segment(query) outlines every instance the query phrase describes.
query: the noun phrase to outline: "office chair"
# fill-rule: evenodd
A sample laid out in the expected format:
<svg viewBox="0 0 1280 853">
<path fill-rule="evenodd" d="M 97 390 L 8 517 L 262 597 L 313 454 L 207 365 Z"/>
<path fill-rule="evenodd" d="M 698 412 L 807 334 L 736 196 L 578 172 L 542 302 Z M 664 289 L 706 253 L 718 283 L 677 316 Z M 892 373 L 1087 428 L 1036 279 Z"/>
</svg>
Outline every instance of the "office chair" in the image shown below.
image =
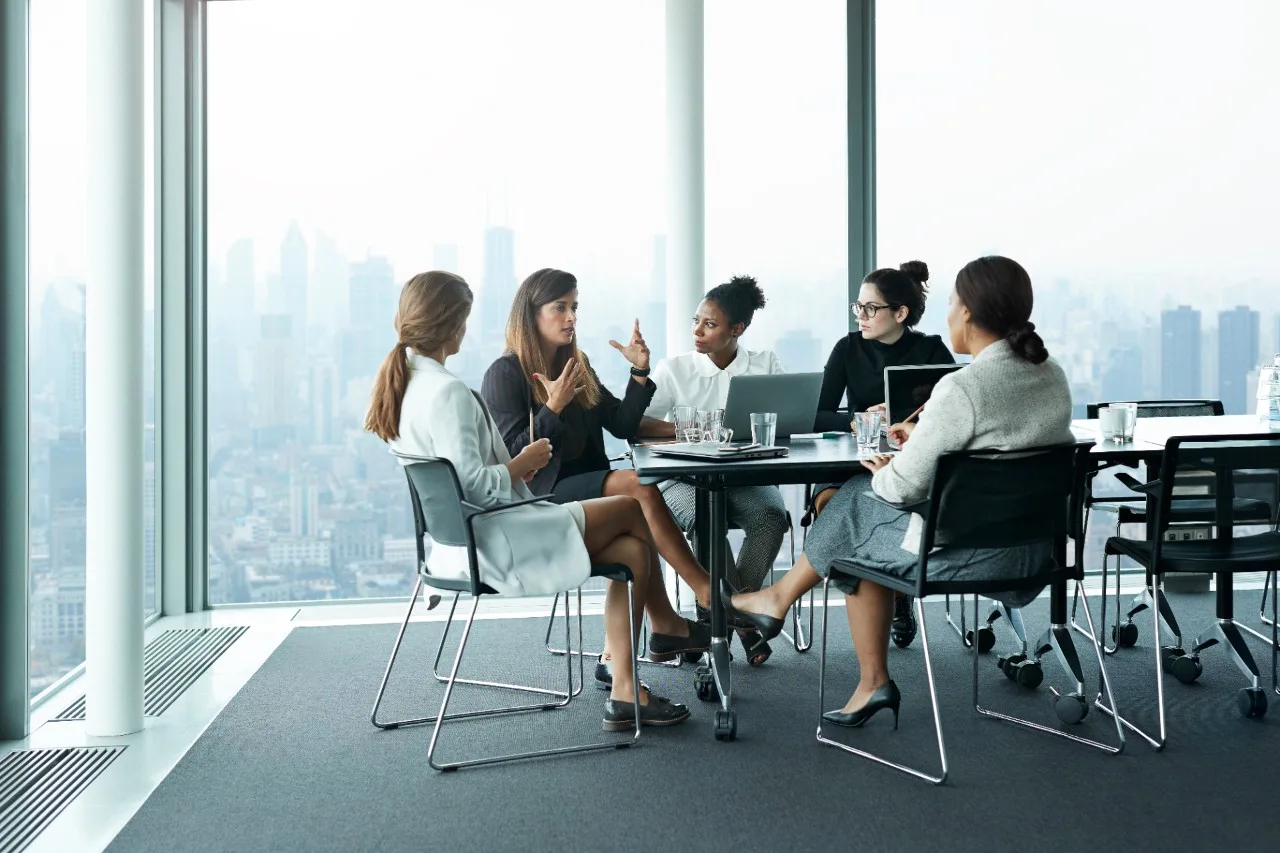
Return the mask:
<svg viewBox="0 0 1280 853">
<path fill-rule="evenodd" d="M 941 785 L 949 774 L 923 603 L 928 595 L 974 594 L 974 619 L 978 618 L 978 595 L 997 595 L 1012 591 L 1051 588 L 1050 626 L 1034 645 L 1033 655 L 1036 662 L 1051 651 L 1061 663 L 1074 689 L 1055 695 L 1054 713 L 1067 726 L 1083 721 L 1089 708 L 1082 669 L 1067 622 L 1066 583 L 1073 581 L 1084 596 L 1081 554 L 1083 550 L 1078 449 L 1073 444 L 1015 451 L 973 450 L 948 453 L 939 458 L 928 501 L 910 509 L 923 515 L 924 527 L 915 574 L 905 577 L 859 563 L 856 556 L 835 561 L 823 586 L 824 610 L 819 675 L 819 709 L 825 708 L 825 682 L 829 609 L 825 608 L 831 587 L 857 577 L 914 597 L 941 765 L 937 776 L 826 737 L 820 715 L 816 737 L 818 741 L 933 783 Z M 1055 554 L 1033 577 L 987 575 L 976 578 L 971 571 L 982 563 L 943 576 L 930 576 L 930 563 L 939 555 L 933 549 L 1006 549 L 1051 542 Z M 1116 720 L 1116 747 L 983 707 L 979 695 L 979 649 L 973 644 L 973 706 L 979 714 L 1058 736 L 1114 754 L 1124 750 L 1124 732 Z M 1092 640 L 1105 692 L 1114 700 L 1100 644 Z M 1076 540 L 1076 562 L 1066 566 L 1065 542 L 1069 535 Z M 1092 625 L 1092 615 L 1086 607 L 1086 616 Z"/>
<path fill-rule="evenodd" d="M 1108 538 L 1104 552 L 1104 560 L 1113 555 L 1130 557 L 1143 567 L 1148 591 L 1157 590 L 1164 574 L 1181 572 L 1216 573 L 1215 621 L 1196 638 L 1188 652 L 1179 639 L 1170 647 L 1154 641 L 1159 717 L 1159 736 L 1153 737 L 1116 714 L 1116 718 L 1159 750 L 1167 741 L 1163 675 L 1168 672 L 1184 684 L 1194 682 L 1202 672 L 1201 652 L 1220 643 L 1250 683 L 1238 692 L 1237 707 L 1246 718 L 1263 717 L 1267 710 L 1267 695 L 1260 685 L 1259 670 L 1233 614 L 1232 574 L 1261 571 L 1274 574 L 1280 566 L 1280 533 L 1272 531 L 1241 537 L 1235 537 L 1237 473 L 1266 469 L 1280 471 L 1280 435 L 1175 436 L 1166 444 L 1159 479 L 1139 487 L 1154 495 L 1151 536 L 1143 539 Z M 1182 471 L 1206 472 L 1212 478 L 1215 539 L 1166 541 L 1165 534 L 1178 517 L 1174 509 Z M 1276 599 L 1272 597 L 1272 691 L 1280 689 L 1277 673 Z M 1154 610 L 1153 630 L 1158 638 L 1161 618 Z M 1106 713 L 1114 713 L 1098 699 L 1097 703 Z"/>
<path fill-rule="evenodd" d="M 1111 646 L 1104 645 L 1104 651 L 1109 654 L 1136 644 L 1140 633 L 1133 616 L 1154 605 L 1167 629 L 1177 637 L 1176 645 L 1181 645 L 1181 630 L 1175 615 L 1161 589 L 1144 590 L 1133 598 L 1122 621 L 1120 616 L 1121 570 L 1117 562 L 1115 584 L 1116 620 L 1110 631 Z M 1127 495 L 1094 497 L 1090 486 L 1085 493 L 1085 520 L 1086 528 L 1093 508 L 1116 513 L 1115 536 L 1119 536 L 1123 524 L 1140 524 L 1149 530 L 1150 507 L 1149 496 L 1140 490 L 1140 482 L 1128 473 L 1120 472 L 1115 476 L 1129 490 Z M 1178 485 L 1183 492 L 1172 505 L 1170 521 L 1174 528 L 1212 524 L 1215 512 L 1214 501 L 1201 497 L 1191 497 L 1208 488 L 1205 482 L 1190 473 L 1180 476 Z M 1137 418 L 1223 416 L 1224 410 L 1220 400 L 1162 400 L 1137 402 Z M 1233 516 L 1236 523 L 1269 523 L 1273 515 L 1273 502 L 1241 498 L 1235 502 Z M 1102 609 L 1101 623 L 1105 626 L 1108 603 L 1106 560 L 1104 560 L 1101 595 Z M 1087 418 L 1097 419 L 1099 408 L 1108 403 L 1089 403 L 1086 408 Z M 1076 620 L 1078 598 L 1072 598 L 1072 627 L 1083 633 L 1084 629 Z"/>
<path fill-rule="evenodd" d="M 582 660 L 579 656 L 579 688 L 573 689 L 573 656 L 566 655 L 566 689 L 560 690 L 459 678 L 458 674 L 480 601 L 484 596 L 499 594 L 480 579 L 474 529 L 475 519 L 509 508 L 541 502 L 542 498 L 523 500 L 483 509 L 466 501 L 453 464 L 444 458 L 414 457 L 415 461 L 405 467 L 414 518 L 418 557 L 418 576 L 374 702 L 370 722 L 381 730 L 434 723 L 427 754 L 429 766 L 439 771 L 454 771 L 461 768 L 546 756 L 607 750 L 629 746 L 640 740 L 640 702 L 635 702 L 635 728 L 631 740 L 575 745 L 507 755 L 492 756 L 441 764 L 436 762 L 435 755 L 444 721 L 489 717 L 497 715 L 564 708 L 581 692 Z M 378 713 L 411 615 L 424 586 L 454 594 L 433 664 L 433 677 L 446 686 L 439 711 L 435 716 L 393 720 L 379 720 Z M 543 702 L 448 714 L 448 706 L 455 687 L 460 684 L 530 693 L 547 697 Z M 424 536 L 429 534 L 436 543 L 467 548 L 470 575 L 464 579 L 445 578 L 432 574 L 425 558 Z M 441 675 L 439 664 L 459 598 L 465 592 L 472 596 L 472 604 L 449 674 Z M 629 614 L 633 614 L 634 584 L 630 569 L 621 564 L 593 565 L 591 575 L 627 583 Z M 565 648 L 570 647 L 570 621 L 565 619 Z M 441 601 L 438 595 L 428 597 L 429 610 Z M 633 666 L 634 690 L 640 695 L 639 679 Z M 634 616 L 630 619 L 631 637 L 635 636 Z M 581 641 L 581 614 L 579 610 L 579 645 Z"/>
</svg>

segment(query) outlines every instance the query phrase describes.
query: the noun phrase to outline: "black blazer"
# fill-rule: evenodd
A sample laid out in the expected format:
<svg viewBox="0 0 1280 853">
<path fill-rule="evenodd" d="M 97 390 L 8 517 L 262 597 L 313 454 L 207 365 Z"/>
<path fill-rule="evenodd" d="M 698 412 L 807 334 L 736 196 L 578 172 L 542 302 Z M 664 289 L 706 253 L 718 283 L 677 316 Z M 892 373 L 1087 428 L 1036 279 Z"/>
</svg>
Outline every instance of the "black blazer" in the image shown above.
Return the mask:
<svg viewBox="0 0 1280 853">
<path fill-rule="evenodd" d="M 898 341 L 890 345 L 864 339 L 860 331 L 851 333 L 836 344 L 824 369 L 815 428 L 820 431 L 850 431 L 850 415 L 836 411 L 846 396 L 850 412 L 864 411 L 870 406 L 884 403 L 884 369 L 890 365 L 953 364 L 955 359 L 939 337 L 908 329 Z"/>
<path fill-rule="evenodd" d="M 575 399 L 558 416 L 544 405 L 535 403 L 530 385 L 514 353 L 506 353 L 492 364 L 483 377 L 481 393 L 490 410 L 507 447 L 513 457 L 530 443 L 529 416 L 533 411 L 535 439 L 549 438 L 554 451 L 550 463 L 535 475 L 529 486 L 535 495 L 549 494 L 562 476 L 609 469 L 602 430 L 606 429 L 617 438 L 627 440 L 636 438 L 641 420 L 656 390 L 652 380 L 643 384 L 629 379 L 622 401 L 617 398 L 600 383 L 601 400 L 593 409 L 585 409 Z"/>
</svg>

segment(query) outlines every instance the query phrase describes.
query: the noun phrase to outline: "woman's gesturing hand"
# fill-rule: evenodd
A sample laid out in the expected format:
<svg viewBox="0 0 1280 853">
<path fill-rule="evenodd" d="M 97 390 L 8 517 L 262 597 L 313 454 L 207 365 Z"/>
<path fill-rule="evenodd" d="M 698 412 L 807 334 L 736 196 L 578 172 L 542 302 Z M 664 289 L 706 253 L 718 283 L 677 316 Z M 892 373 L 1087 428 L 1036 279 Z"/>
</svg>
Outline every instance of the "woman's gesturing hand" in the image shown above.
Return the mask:
<svg viewBox="0 0 1280 853">
<path fill-rule="evenodd" d="M 547 408 L 559 415 L 582 389 L 580 382 L 584 373 L 584 368 L 577 360 L 570 358 L 566 364 L 560 375 L 556 380 L 552 380 L 540 374 L 534 374 L 534 378 L 540 382 L 547 393 L 548 399 L 546 404 Z"/>
<path fill-rule="evenodd" d="M 616 340 L 609 340 L 610 345 L 619 351 L 636 369 L 645 370 L 649 368 L 650 360 L 650 351 L 641 333 L 638 320 L 636 318 L 633 329 L 633 333 L 629 342 L 625 347 Z"/>
</svg>

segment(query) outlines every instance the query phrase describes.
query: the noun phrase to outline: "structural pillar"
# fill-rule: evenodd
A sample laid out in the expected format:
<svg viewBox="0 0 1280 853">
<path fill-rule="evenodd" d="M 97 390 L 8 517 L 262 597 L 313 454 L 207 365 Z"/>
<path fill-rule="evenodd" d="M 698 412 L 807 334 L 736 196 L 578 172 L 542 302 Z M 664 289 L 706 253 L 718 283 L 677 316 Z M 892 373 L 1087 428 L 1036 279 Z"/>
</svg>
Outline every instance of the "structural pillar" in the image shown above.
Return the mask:
<svg viewBox="0 0 1280 853">
<path fill-rule="evenodd" d="M 669 354 L 683 350 L 681 343 L 687 339 L 690 321 L 705 290 L 704 43 L 704 0 L 666 0 L 666 64 L 667 164 L 668 187 L 666 329 Z"/>
<path fill-rule="evenodd" d="M 93 736 L 119 736 L 140 730 L 143 725 L 143 512 L 144 112 L 144 0 L 95 0 L 88 4 L 88 264 L 86 288 L 86 361 L 87 545 L 86 612 L 86 732 Z"/>
<path fill-rule="evenodd" d="M 29 731 L 29 633 L 28 374 L 27 149 L 29 0 L 0 0 L 0 482 L 5 492 L 0 504 L 0 740 L 24 739 Z"/>
</svg>

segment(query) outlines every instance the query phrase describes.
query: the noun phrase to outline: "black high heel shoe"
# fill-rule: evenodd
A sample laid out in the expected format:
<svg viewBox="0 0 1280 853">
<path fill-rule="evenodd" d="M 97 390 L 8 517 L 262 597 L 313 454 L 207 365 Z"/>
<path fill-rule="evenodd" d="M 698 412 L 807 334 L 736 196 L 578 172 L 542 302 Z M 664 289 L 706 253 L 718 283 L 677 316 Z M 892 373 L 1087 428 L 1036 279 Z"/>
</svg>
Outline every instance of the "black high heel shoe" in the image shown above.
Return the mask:
<svg viewBox="0 0 1280 853">
<path fill-rule="evenodd" d="M 731 618 L 731 622 L 736 623 L 735 627 L 749 627 L 759 632 L 766 641 L 774 638 L 780 634 L 785 625 L 785 620 L 776 618 L 768 615 L 736 610 L 732 604 L 732 596 L 734 592 L 727 582 L 722 579 L 720 588 L 722 601 L 724 609 Z"/>
<path fill-rule="evenodd" d="M 825 712 L 822 716 L 824 720 L 840 726 L 852 728 L 860 727 L 881 710 L 888 708 L 893 711 L 895 731 L 898 726 L 898 717 L 901 698 L 901 694 L 894 681 L 891 680 L 873 693 L 864 706 L 854 711 L 847 713 L 838 710 Z"/>
</svg>

